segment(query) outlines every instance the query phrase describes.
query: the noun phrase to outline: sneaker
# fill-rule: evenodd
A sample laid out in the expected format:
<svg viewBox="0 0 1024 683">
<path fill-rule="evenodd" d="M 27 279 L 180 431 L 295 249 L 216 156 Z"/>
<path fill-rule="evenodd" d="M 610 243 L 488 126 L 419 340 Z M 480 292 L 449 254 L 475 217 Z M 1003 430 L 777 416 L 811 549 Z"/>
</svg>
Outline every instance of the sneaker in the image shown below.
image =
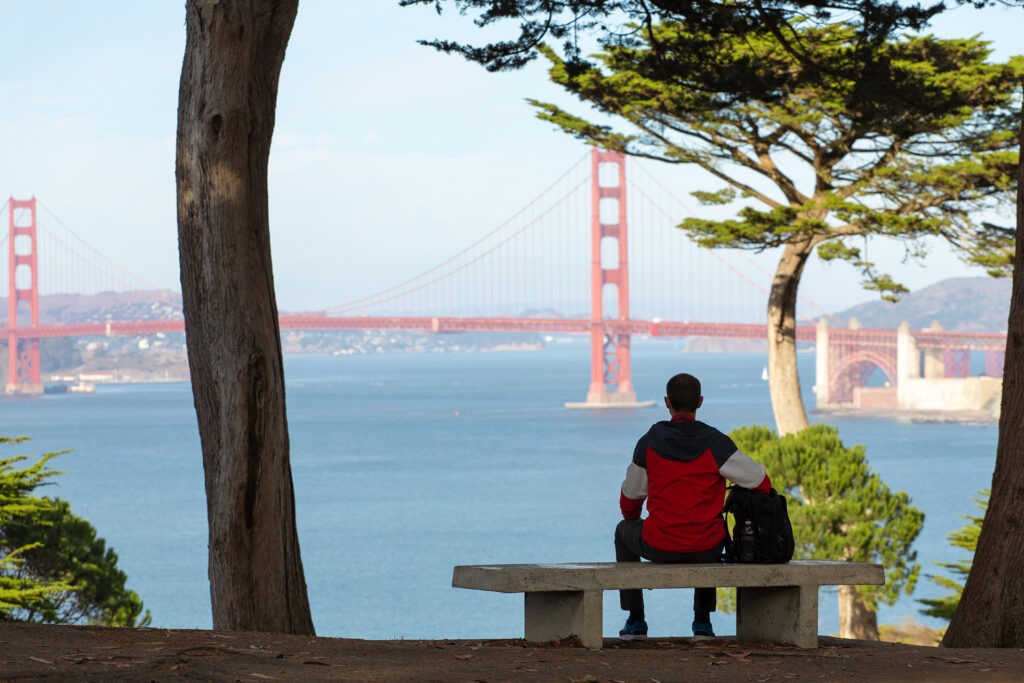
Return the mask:
<svg viewBox="0 0 1024 683">
<path fill-rule="evenodd" d="M 643 640 L 647 638 L 648 627 L 645 620 L 640 619 L 635 621 L 627 620 L 624 626 L 619 633 L 619 640 Z"/>
<path fill-rule="evenodd" d="M 694 621 L 692 624 L 692 630 L 694 638 L 714 638 L 716 637 L 710 622 L 700 622 Z"/>
</svg>

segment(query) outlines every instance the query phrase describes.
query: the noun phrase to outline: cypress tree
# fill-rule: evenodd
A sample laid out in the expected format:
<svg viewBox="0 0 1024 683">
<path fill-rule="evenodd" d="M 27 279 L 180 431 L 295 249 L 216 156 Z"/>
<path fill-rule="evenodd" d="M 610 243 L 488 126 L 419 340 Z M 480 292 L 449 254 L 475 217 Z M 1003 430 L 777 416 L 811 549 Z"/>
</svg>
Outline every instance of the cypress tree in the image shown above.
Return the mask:
<svg viewBox="0 0 1024 683">
<path fill-rule="evenodd" d="M 869 466 L 863 445 L 844 446 L 836 428 L 828 425 L 815 425 L 798 433 L 780 437 L 767 426 L 750 426 L 735 430 L 730 435 L 741 450 L 765 465 L 776 489 L 786 495 L 796 543 L 796 557 L 805 558 L 879 563 L 885 567 L 886 583 L 882 586 L 840 586 L 840 637 L 878 640 L 877 609 L 879 603 L 894 604 L 900 595 L 913 593 L 920 569 L 912 545 L 923 525 L 924 513 L 912 504 L 907 492 L 893 492 Z"/>
</svg>

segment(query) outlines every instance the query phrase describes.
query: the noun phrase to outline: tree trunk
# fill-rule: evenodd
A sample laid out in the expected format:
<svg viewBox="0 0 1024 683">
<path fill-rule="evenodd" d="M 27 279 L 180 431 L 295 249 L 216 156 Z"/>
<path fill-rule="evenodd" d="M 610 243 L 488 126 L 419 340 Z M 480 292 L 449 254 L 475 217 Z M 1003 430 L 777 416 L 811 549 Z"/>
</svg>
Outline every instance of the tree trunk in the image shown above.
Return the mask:
<svg viewBox="0 0 1024 683">
<path fill-rule="evenodd" d="M 863 640 L 879 640 L 879 635 L 877 621 L 877 613 L 869 607 L 855 586 L 839 586 L 838 596 L 839 602 L 839 624 L 840 628 L 839 637 L 843 638 Z"/>
<path fill-rule="evenodd" d="M 310 634 L 314 633 L 299 548 L 290 465 L 282 357 L 270 251 L 267 174 L 280 70 L 297 10 L 297 0 L 187 0 L 187 41 L 180 83 L 176 165 L 180 266 L 189 362 L 203 455 L 209 530 L 209 572 L 214 628 Z"/>
<path fill-rule="evenodd" d="M 811 240 L 800 243 L 791 243 L 786 245 L 776 270 L 770 292 L 767 317 L 769 384 L 770 396 L 777 429 L 780 436 L 800 431 L 808 426 L 806 411 L 801 395 L 797 364 L 796 345 L 796 305 L 798 288 L 803 269 L 815 246 Z"/>
<path fill-rule="evenodd" d="M 1021 539 L 1024 532 L 1024 250 L 1019 242 L 1015 254 L 1002 389 L 1002 401 L 995 467 L 989 501 L 971 568 L 957 609 L 943 638 L 942 645 L 948 647 L 1024 647 L 1024 557 L 1024 543 Z M 1018 168 L 1017 235 L 1024 235 L 1024 166 Z M 1024 158 L 1024 108 L 1022 108 L 1022 154 Z"/>
</svg>

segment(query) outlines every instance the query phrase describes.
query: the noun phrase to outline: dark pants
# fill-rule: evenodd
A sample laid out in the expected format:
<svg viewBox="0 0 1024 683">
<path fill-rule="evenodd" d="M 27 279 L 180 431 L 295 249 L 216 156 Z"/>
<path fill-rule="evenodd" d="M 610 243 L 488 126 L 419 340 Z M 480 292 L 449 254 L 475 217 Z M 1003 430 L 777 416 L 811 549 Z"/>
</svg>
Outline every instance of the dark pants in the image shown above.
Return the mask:
<svg viewBox="0 0 1024 683">
<path fill-rule="evenodd" d="M 722 544 L 701 552 L 689 553 L 677 553 L 661 551 L 646 544 L 642 537 L 643 519 L 622 520 L 615 529 L 616 562 L 639 562 L 642 558 L 657 563 L 713 563 L 719 561 L 723 548 Z M 716 610 L 716 588 L 694 588 L 694 614 L 708 614 Z M 643 595 L 640 589 L 620 590 L 620 605 L 622 609 L 634 613 L 642 613 L 644 609 Z"/>
</svg>

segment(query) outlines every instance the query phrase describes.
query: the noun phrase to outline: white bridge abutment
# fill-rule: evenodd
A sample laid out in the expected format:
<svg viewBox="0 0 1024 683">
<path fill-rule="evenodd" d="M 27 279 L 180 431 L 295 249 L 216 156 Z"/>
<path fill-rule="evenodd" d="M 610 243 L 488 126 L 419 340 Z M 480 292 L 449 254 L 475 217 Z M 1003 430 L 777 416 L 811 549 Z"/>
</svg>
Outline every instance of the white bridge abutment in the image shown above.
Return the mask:
<svg viewBox="0 0 1024 683">
<path fill-rule="evenodd" d="M 910 408 L 912 401 L 909 389 L 911 381 L 920 378 L 921 372 L 920 352 L 914 339 L 908 322 L 902 322 L 897 330 L 897 344 L 896 353 L 897 375 L 896 379 L 897 399 L 897 407 L 901 409 Z"/>
<path fill-rule="evenodd" d="M 816 398 L 816 406 L 825 407 L 831 403 L 830 384 L 830 352 L 828 320 L 821 318 L 816 325 L 815 366 L 815 380 L 814 391 Z"/>
<path fill-rule="evenodd" d="M 926 349 L 923 354 L 923 377 L 929 379 L 939 379 L 946 377 L 945 360 L 943 349 Z M 942 330 L 941 325 L 936 321 L 929 326 L 928 330 L 937 332 Z"/>
</svg>

